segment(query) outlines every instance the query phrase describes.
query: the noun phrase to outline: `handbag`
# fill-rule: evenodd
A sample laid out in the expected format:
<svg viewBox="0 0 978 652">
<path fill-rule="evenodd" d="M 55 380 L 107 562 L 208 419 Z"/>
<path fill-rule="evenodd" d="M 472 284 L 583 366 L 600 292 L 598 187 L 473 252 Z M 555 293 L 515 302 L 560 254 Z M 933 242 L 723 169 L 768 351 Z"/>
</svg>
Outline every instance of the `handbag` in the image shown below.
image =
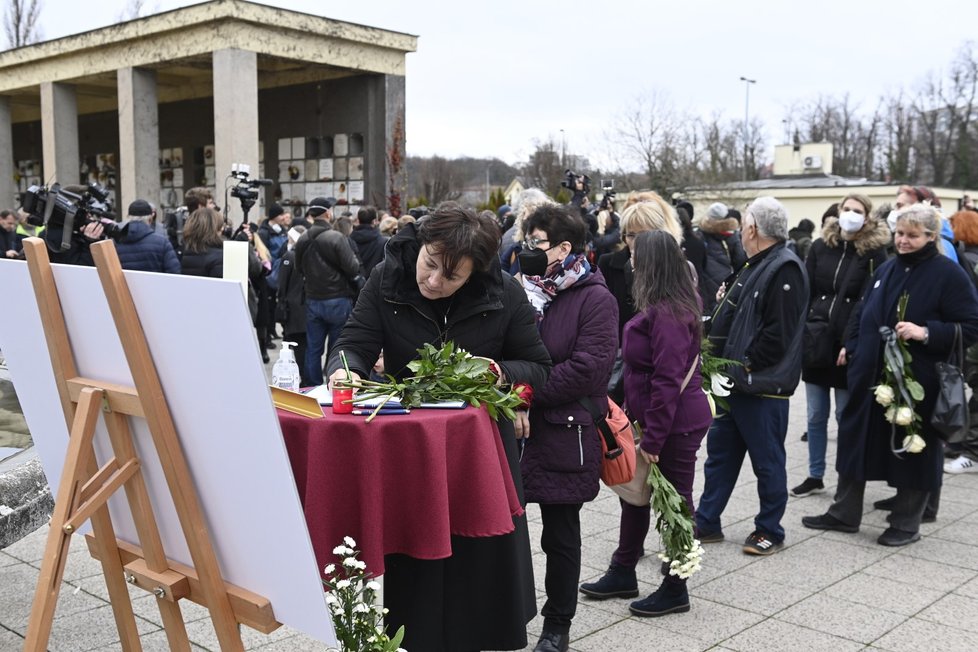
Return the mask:
<svg viewBox="0 0 978 652">
<path fill-rule="evenodd" d="M 612 490 L 625 502 L 635 506 L 646 506 L 650 504 L 651 496 L 651 487 L 648 483 L 648 477 L 650 469 L 650 463 L 641 455 L 636 455 L 634 475 L 628 482 L 611 486 Z M 699 353 L 694 360 L 682 383 L 679 394 L 681 395 L 685 390 L 699 361 Z"/>
<path fill-rule="evenodd" d="M 607 486 L 612 486 L 630 481 L 635 476 L 636 454 L 634 435 L 630 421 L 622 409 L 611 398 L 607 398 L 607 411 L 603 414 L 587 396 L 578 400 L 588 411 L 601 435 L 602 456 L 601 479 Z"/>
<path fill-rule="evenodd" d="M 931 425 L 942 440 L 947 443 L 959 443 L 965 439 L 969 429 L 969 416 L 962 365 L 964 360 L 963 341 L 960 324 L 955 324 L 955 338 L 947 362 L 937 362 L 935 366 L 938 379 L 938 391 L 931 419 Z"/>
<path fill-rule="evenodd" d="M 833 357 L 834 345 L 829 322 L 819 317 L 806 322 L 804 326 L 802 360 L 804 368 L 822 368 L 834 366 L 834 361 Z"/>
</svg>

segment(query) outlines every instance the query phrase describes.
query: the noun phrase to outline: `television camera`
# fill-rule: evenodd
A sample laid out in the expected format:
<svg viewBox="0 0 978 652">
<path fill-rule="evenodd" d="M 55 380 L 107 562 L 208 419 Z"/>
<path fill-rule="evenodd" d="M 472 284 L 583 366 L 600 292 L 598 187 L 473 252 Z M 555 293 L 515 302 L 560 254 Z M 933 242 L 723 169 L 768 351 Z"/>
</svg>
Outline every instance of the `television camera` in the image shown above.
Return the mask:
<svg viewBox="0 0 978 652">
<path fill-rule="evenodd" d="M 44 239 L 51 251 L 68 251 L 72 244 L 72 239 L 75 234 L 81 235 L 83 230 L 88 224 L 95 223 L 101 224 L 103 228 L 103 238 L 108 237 L 118 240 L 125 234 L 125 228 L 116 222 L 107 191 L 97 184 L 62 186 L 56 183 L 49 187 L 33 185 L 23 194 L 22 207 L 28 214 L 27 222 L 33 226 L 45 226 Z M 57 237 L 60 232 L 61 243 L 50 240 Z"/>
</svg>

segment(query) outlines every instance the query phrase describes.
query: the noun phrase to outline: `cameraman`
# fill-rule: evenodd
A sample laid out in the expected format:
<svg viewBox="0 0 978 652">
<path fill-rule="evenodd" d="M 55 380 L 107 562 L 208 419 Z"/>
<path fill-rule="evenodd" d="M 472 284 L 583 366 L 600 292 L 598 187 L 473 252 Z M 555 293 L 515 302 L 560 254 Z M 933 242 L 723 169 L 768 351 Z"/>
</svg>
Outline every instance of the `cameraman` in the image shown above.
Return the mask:
<svg viewBox="0 0 978 652">
<path fill-rule="evenodd" d="M 48 245 L 50 262 L 55 263 L 94 266 L 94 262 L 89 249 L 91 244 L 106 237 L 105 228 L 101 222 L 97 220 L 88 221 L 80 229 L 76 223 L 68 243 L 67 249 L 62 250 L 63 239 L 64 221 L 57 225 L 53 220 L 46 225 L 42 236 Z M 90 188 L 82 185 L 61 186 L 61 191 L 84 197 Z M 54 201 L 53 195 L 48 201 Z"/>
<path fill-rule="evenodd" d="M 13 259 L 20 258 L 22 254 L 22 237 L 17 234 L 17 219 L 14 213 L 8 210 L 0 211 L 0 250 L 2 250 L 4 257 Z"/>
</svg>

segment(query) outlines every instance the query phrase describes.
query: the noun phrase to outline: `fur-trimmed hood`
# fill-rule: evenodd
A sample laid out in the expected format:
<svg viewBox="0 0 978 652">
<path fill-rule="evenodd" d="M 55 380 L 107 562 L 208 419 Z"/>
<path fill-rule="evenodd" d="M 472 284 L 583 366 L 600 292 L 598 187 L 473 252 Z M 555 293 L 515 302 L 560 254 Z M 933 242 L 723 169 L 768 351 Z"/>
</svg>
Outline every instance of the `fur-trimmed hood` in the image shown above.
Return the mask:
<svg viewBox="0 0 978 652">
<path fill-rule="evenodd" d="M 734 218 L 714 219 L 703 216 L 699 222 L 699 228 L 703 233 L 722 236 L 737 231 L 740 227 L 740 223 Z"/>
<path fill-rule="evenodd" d="M 860 256 L 877 249 L 889 245 L 892 240 L 892 234 L 886 222 L 871 217 L 867 217 L 865 224 L 858 232 L 851 234 L 843 232 L 838 222 L 838 218 L 830 217 L 826 221 L 822 229 L 821 236 L 827 246 L 834 248 L 839 246 L 844 239 L 854 243 L 857 252 Z"/>
</svg>

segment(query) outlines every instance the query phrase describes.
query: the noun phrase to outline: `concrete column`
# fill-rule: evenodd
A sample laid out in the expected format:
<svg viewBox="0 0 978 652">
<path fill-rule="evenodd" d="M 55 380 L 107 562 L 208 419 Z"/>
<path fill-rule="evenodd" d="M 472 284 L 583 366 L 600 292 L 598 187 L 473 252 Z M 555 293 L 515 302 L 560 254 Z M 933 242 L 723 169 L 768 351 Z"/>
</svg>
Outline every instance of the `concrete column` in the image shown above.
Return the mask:
<svg viewBox="0 0 978 652">
<path fill-rule="evenodd" d="M 225 183 L 234 163 L 248 164 L 251 169 L 251 178 L 258 178 L 258 107 L 257 56 L 255 52 L 232 49 L 213 51 L 214 119 L 216 179 L 217 185 L 216 201 L 222 205 Z M 241 204 L 238 199 L 228 197 L 229 216 L 236 227 L 242 220 Z M 249 212 L 249 220 L 258 223 L 261 216 L 257 201 Z"/>
<path fill-rule="evenodd" d="M 15 168 L 12 132 L 11 111 L 9 98 L 5 96 L 0 96 L 0 208 L 11 209 L 18 205 L 16 198 L 16 188 L 13 180 Z"/>
<path fill-rule="evenodd" d="M 159 207 L 160 196 L 159 153 L 159 130 L 156 71 L 128 67 L 117 70 L 120 153 L 120 193 L 117 200 L 116 212 L 124 218 L 128 205 L 137 198 L 144 199 Z M 157 215 L 162 219 L 162 212 Z"/>
<path fill-rule="evenodd" d="M 364 174 L 365 186 L 365 200 L 390 211 L 390 194 L 397 192 L 400 196 L 400 213 L 407 213 L 407 174 L 406 163 L 405 118 L 406 79 L 403 75 L 379 75 L 371 77 L 368 83 L 368 124 Z M 388 163 L 388 151 L 396 143 L 400 151 L 402 162 L 400 171 L 396 174 L 392 188 Z"/>
<path fill-rule="evenodd" d="M 80 178 L 80 158 L 78 136 L 77 100 L 74 85 L 55 82 L 41 82 L 40 87 L 42 135 L 43 167 L 42 182 L 46 184 L 57 182 L 63 185 L 79 184 Z"/>
</svg>

